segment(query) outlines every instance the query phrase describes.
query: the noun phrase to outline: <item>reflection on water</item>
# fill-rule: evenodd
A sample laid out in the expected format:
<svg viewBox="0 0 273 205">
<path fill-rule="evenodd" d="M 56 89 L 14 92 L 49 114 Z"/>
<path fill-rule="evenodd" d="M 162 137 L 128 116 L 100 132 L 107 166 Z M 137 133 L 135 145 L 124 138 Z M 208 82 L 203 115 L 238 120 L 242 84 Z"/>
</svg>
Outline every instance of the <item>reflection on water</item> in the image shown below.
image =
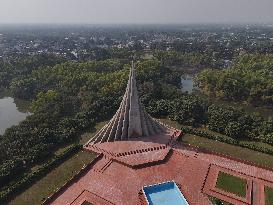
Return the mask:
<svg viewBox="0 0 273 205">
<path fill-rule="evenodd" d="M 7 128 L 11 127 L 11 126 L 19 124 L 19 122 L 23 121 L 27 116 L 31 114 L 28 110 L 29 104 L 28 102 L 12 98 L 13 97 L 3 97 L 1 98 L 0 99 L 0 134 L 3 134 Z"/>
<path fill-rule="evenodd" d="M 191 94 L 196 87 L 194 85 L 193 80 L 193 76 L 186 74 L 188 75 L 182 75 L 181 78 L 181 89 L 183 93 L 187 93 Z"/>
</svg>

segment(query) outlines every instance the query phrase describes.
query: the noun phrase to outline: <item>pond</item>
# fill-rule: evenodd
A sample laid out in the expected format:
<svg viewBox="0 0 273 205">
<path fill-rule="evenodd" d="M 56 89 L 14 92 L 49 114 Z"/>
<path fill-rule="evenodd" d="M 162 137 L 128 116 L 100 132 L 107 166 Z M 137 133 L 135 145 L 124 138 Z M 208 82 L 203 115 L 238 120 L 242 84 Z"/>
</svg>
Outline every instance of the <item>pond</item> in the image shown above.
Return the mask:
<svg viewBox="0 0 273 205">
<path fill-rule="evenodd" d="M 193 77 L 192 75 L 186 74 L 187 75 L 182 75 L 181 78 L 181 89 L 183 93 L 187 93 L 191 94 L 196 87 L 194 86 Z"/>
<path fill-rule="evenodd" d="M 14 125 L 17 125 L 22 121 L 29 115 L 31 114 L 28 109 L 29 106 L 29 102 L 20 100 L 10 97 L 2 97 L 1 95 L 0 100 L 0 135 L 4 134 L 5 130 L 10 127 Z"/>
</svg>

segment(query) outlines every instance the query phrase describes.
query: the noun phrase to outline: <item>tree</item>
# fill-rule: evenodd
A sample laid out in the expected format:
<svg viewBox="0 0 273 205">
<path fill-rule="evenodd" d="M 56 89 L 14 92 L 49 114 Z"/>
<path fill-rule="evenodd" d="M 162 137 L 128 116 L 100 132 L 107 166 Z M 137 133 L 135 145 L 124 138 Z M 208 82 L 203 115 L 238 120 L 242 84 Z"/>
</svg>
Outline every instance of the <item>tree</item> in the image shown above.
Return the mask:
<svg viewBox="0 0 273 205">
<path fill-rule="evenodd" d="M 58 93 L 57 92 L 52 90 L 48 90 L 47 92 L 40 92 L 37 97 L 37 98 L 38 99 L 33 102 L 31 107 L 32 111 L 37 112 L 41 111 L 42 110 L 48 109 L 52 109 L 52 105 L 57 98 L 58 97 Z"/>
</svg>

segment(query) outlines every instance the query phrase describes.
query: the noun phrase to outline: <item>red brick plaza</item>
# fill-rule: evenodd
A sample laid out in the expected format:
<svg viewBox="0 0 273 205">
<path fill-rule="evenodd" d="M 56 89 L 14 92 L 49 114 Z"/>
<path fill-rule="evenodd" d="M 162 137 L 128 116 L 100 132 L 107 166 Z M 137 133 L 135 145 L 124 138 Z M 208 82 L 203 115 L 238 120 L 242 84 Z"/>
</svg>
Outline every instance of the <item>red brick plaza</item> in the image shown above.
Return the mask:
<svg viewBox="0 0 273 205">
<path fill-rule="evenodd" d="M 234 204 L 252 204 L 263 205 L 265 200 L 264 197 L 264 186 L 273 187 L 273 172 L 268 170 L 253 166 L 237 161 L 220 156 L 201 152 L 182 145 L 176 144 L 175 139 L 181 133 L 176 131 L 172 134 L 150 138 L 145 141 L 121 141 L 98 144 L 85 147 L 85 149 L 95 151 L 99 153 L 96 159 L 92 162 L 75 177 L 45 202 L 45 204 L 68 205 L 77 205 L 87 201 L 93 204 L 115 204 L 119 205 L 124 204 L 129 205 L 146 204 L 142 191 L 142 187 L 148 185 L 173 180 L 177 183 L 189 204 L 204 205 L 211 204 L 207 196 L 209 195 Z M 247 185 L 246 198 L 242 198 L 215 188 L 217 178 L 219 170 L 221 171 L 247 179 Z M 174 136 L 168 138 L 166 136 Z"/>
<path fill-rule="evenodd" d="M 178 186 L 190 205 L 207 205 L 212 204 L 207 196 L 212 196 L 237 205 L 264 205 L 265 201 L 264 192 L 264 186 L 273 187 L 273 171 L 267 170 L 212 153 L 202 152 L 187 146 L 177 144 L 177 138 L 181 135 L 181 131 L 177 130 L 154 119 L 146 112 L 138 97 L 138 93 L 136 84 L 134 64 L 132 63 L 130 74 L 125 94 L 118 110 L 114 116 L 84 147 L 85 150 L 98 153 L 97 157 L 59 190 L 44 202 L 44 204 L 65 205 L 80 205 L 86 202 L 96 205 L 106 205 L 110 204 L 123 205 L 134 205 L 147 204 L 141 188 L 146 186 L 173 180 Z M 242 198 L 232 194 L 220 190 L 215 187 L 219 171 L 225 172 L 246 179 L 247 183 L 246 197 Z"/>
</svg>

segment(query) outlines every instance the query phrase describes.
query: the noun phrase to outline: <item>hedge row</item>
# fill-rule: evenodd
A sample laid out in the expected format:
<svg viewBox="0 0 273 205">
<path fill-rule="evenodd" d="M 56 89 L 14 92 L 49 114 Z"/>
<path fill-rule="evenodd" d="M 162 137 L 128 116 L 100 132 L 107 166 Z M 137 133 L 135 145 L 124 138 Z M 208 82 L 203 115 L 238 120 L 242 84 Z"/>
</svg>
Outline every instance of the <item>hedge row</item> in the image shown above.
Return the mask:
<svg viewBox="0 0 273 205">
<path fill-rule="evenodd" d="M 5 190 L 1 192 L 0 193 L 0 204 L 5 203 L 13 196 L 21 191 L 25 189 L 34 182 L 36 181 L 49 172 L 53 168 L 57 166 L 67 159 L 67 158 L 81 150 L 82 146 L 78 144 L 73 144 L 75 145 L 72 145 L 68 148 L 61 154 L 56 156 L 51 160 L 35 171 L 29 174 L 26 174 L 21 180 L 10 186 Z"/>
<path fill-rule="evenodd" d="M 241 147 L 250 149 L 256 151 L 268 154 L 273 155 L 273 148 L 269 148 L 265 147 L 257 146 L 254 144 L 249 144 L 245 142 L 239 141 L 229 137 L 221 135 L 221 134 L 212 133 L 204 130 L 200 130 L 195 128 L 189 127 L 182 127 L 181 129 L 183 133 L 186 133 L 195 135 L 206 138 L 211 139 L 222 142 L 227 143 L 233 145 L 239 146 Z"/>
</svg>

